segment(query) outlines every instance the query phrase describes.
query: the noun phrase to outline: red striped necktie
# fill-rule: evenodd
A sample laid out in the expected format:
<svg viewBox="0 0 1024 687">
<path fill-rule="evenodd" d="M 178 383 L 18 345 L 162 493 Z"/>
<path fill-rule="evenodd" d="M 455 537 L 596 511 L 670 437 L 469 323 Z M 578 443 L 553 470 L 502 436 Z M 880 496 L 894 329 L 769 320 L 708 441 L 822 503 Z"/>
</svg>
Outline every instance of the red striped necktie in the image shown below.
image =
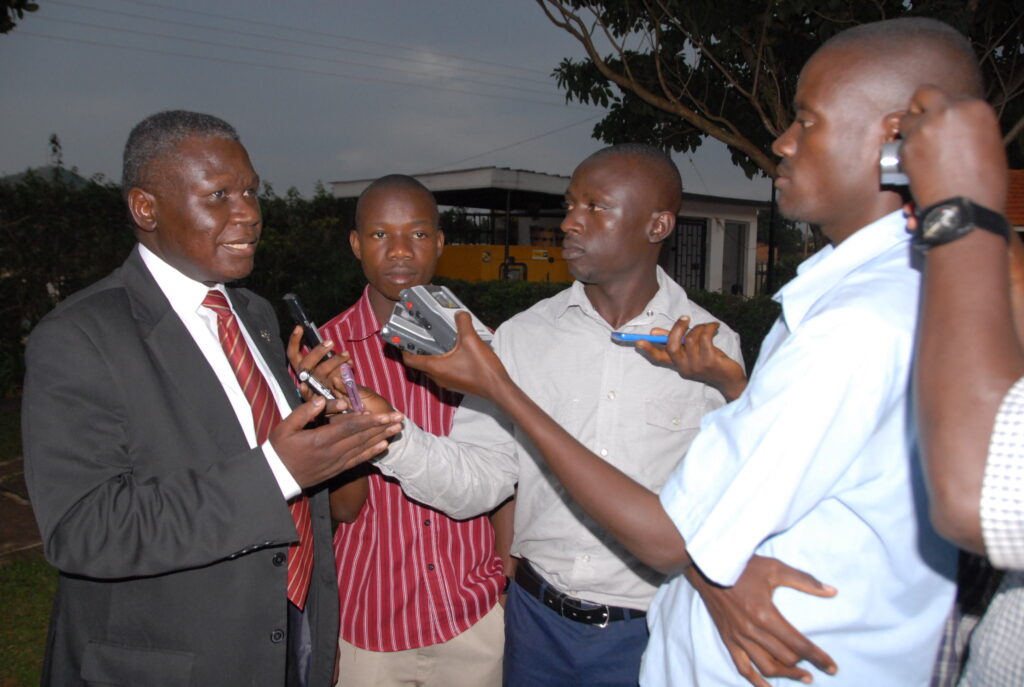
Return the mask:
<svg viewBox="0 0 1024 687">
<path fill-rule="evenodd" d="M 256 433 L 257 444 L 262 445 L 267 439 L 271 431 L 281 420 L 280 414 L 269 385 L 257 366 L 254 358 L 242 334 L 237 321 L 224 294 L 218 290 L 211 289 L 201 305 L 213 310 L 217 317 L 219 339 L 230 364 L 251 407 Z M 304 606 L 310 583 L 313 559 L 313 550 L 311 517 L 308 500 L 304 493 L 292 501 L 290 509 L 299 537 L 299 542 L 290 546 L 288 554 L 288 571 L 287 594 L 289 600 L 301 610 Z"/>
</svg>

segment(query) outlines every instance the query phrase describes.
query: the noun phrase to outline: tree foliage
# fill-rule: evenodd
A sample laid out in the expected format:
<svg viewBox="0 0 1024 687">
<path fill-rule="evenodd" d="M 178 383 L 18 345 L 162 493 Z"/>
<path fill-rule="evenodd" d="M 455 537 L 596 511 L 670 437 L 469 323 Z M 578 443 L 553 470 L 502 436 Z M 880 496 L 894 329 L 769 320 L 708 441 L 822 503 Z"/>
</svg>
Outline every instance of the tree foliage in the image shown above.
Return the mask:
<svg viewBox="0 0 1024 687">
<path fill-rule="evenodd" d="M 772 141 L 788 127 L 797 78 L 804 63 L 822 42 L 851 25 L 905 15 L 930 16 L 947 22 L 969 36 L 979 56 L 988 86 L 987 100 L 999 111 L 1011 160 L 1019 166 L 1024 159 L 1024 0 L 873 0 L 855 3 L 844 0 L 689 0 L 536 0 L 550 20 L 578 40 L 587 53 L 587 60 L 564 59 L 553 72 L 567 99 L 609 107 L 609 114 L 595 126 L 594 137 L 609 143 L 638 140 L 678 151 L 694 151 L 708 135 L 728 145 L 733 160 L 750 178 L 760 172 L 774 177 L 775 163 L 769 149 Z"/>
<path fill-rule="evenodd" d="M 11 32 L 16 24 L 15 20 L 22 21 L 25 12 L 34 12 L 38 10 L 38 4 L 30 0 L 0 0 L 0 34 Z"/>
<path fill-rule="evenodd" d="M 293 324 L 280 298 L 289 291 L 297 294 L 314 320 L 322 324 L 356 300 L 361 293 L 365 282 L 358 262 L 351 252 L 348 235 L 354 224 L 355 201 L 351 199 L 337 199 L 319 185 L 312 199 L 303 198 L 294 187 L 281 198 L 266 186 L 260 198 L 263 221 L 263 228 L 253 273 L 239 284 L 267 297 L 274 306 L 284 335 L 291 331 Z"/>
</svg>

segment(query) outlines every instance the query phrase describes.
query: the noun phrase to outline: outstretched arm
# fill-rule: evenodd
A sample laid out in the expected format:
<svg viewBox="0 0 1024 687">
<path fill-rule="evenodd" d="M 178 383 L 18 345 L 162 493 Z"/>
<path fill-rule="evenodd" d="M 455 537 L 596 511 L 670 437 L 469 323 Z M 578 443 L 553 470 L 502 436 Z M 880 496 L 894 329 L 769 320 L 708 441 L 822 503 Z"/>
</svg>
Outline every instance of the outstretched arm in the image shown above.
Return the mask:
<svg viewBox="0 0 1024 687">
<path fill-rule="evenodd" d="M 811 679 L 808 672 L 795 666 L 800 660 L 807 659 L 826 672 L 835 672 L 833 660 L 788 624 L 770 601 L 776 586 L 789 586 L 815 595 L 830 596 L 836 592 L 804 574 L 772 559 L 761 559 L 742 576 L 738 585 L 727 589 L 705 582 L 690 562 L 683 539 L 656 495 L 586 449 L 543 411 L 511 380 L 497 356 L 473 332 L 467 316 L 458 314 L 459 342 L 454 350 L 442 356 L 419 356 L 403 353 L 407 365 L 425 371 L 443 386 L 491 399 L 527 433 L 559 480 L 578 504 L 640 560 L 663 572 L 683 571 L 702 596 L 738 669 L 753 685 L 766 685 L 757 670 L 766 675 Z M 773 577 L 765 576 L 765 562 L 772 566 Z"/>
<path fill-rule="evenodd" d="M 981 488 L 996 411 L 1011 385 L 1024 374 L 1024 357 L 1012 308 L 1010 263 L 1019 246 L 1009 253 L 1005 240 L 989 232 L 980 230 L 928 251 L 924 276 L 922 311 L 915 377 L 918 417 L 924 463 L 931 493 L 932 518 L 939 532 L 963 548 L 979 553 L 984 551 L 979 512 Z M 918 209 L 961 195 L 1002 214 L 1005 210 L 1008 179 L 1005 155 L 995 113 L 984 101 L 953 99 L 938 89 L 926 86 L 915 93 L 910 110 L 901 123 L 904 162 Z"/>
<path fill-rule="evenodd" d="M 661 507 L 656 495 L 588 450 L 543 411 L 514 383 L 493 351 L 472 332 L 468 316 L 460 313 L 456 315 L 459 330 L 459 341 L 456 348 L 442 356 L 418 356 L 403 352 L 406 365 L 426 372 L 444 387 L 474 394 L 491 400 L 523 429 L 544 457 L 548 465 L 579 505 L 641 561 L 663 572 L 678 572 L 689 563 L 684 542 L 669 517 Z"/>
</svg>

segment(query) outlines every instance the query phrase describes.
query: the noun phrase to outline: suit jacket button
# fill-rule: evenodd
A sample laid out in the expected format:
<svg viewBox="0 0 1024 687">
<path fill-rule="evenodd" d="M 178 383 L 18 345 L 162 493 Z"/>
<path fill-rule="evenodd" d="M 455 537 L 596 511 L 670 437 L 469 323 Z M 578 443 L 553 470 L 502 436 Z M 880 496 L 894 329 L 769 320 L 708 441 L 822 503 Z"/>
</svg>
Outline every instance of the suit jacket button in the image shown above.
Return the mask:
<svg viewBox="0 0 1024 687">
<path fill-rule="evenodd" d="M 287 558 L 286 553 L 278 552 L 273 556 L 272 561 L 273 565 L 278 567 L 282 566 L 285 562 Z"/>
<path fill-rule="evenodd" d="M 285 637 L 285 631 L 280 629 L 276 629 L 271 632 L 270 638 L 273 643 L 279 643 L 283 641 Z"/>
</svg>

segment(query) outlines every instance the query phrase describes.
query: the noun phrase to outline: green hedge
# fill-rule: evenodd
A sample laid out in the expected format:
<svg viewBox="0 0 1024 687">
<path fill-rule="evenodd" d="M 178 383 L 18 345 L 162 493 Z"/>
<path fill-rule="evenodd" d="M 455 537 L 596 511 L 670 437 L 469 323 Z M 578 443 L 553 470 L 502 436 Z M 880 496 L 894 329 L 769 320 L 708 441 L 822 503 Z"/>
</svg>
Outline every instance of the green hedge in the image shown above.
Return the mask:
<svg viewBox="0 0 1024 687">
<path fill-rule="evenodd" d="M 123 261 L 135 243 L 117 185 L 67 179 L 72 175 L 36 176 L 30 174 L 15 184 L 0 184 L 0 318 L 9 325 L 0 330 L 0 397 L 20 394 L 25 337 L 38 320 L 61 299 L 106 275 Z M 360 267 L 349 249 L 348 232 L 353 225 L 354 202 L 333 198 L 321 187 L 313 198 L 305 199 L 292 189 L 282 198 L 266 187 L 260 198 L 264 216 L 264 231 L 253 274 L 242 284 L 269 298 L 276 305 L 284 334 L 292 328 L 280 297 L 287 292 L 297 292 L 314 318 L 321 323 L 355 302 L 365 285 Z M 516 313 L 564 288 L 565 284 L 511 281 L 474 283 L 442 279 L 486 324 L 495 327 Z M 692 292 L 690 297 L 740 332 L 747 366 L 753 363 L 762 338 L 779 310 L 768 298 L 743 299 L 714 293 Z"/>
<path fill-rule="evenodd" d="M 761 344 L 780 312 L 780 306 L 768 296 L 758 296 L 748 299 L 738 296 L 713 292 L 691 290 L 686 292 L 691 300 L 703 307 L 734 329 L 740 336 L 742 350 L 748 375 L 751 370 L 759 352 Z"/>
<path fill-rule="evenodd" d="M 510 281 L 506 282 L 497 281 L 472 283 L 463 281 L 439 278 L 436 282 L 448 285 L 470 309 L 487 325 L 496 327 L 510 317 L 526 309 L 542 299 L 552 296 L 568 286 L 564 283 Z M 767 297 L 758 297 L 751 299 L 700 290 L 690 290 L 686 292 L 692 301 L 702 306 L 731 327 L 740 335 L 744 359 L 749 372 L 757 356 L 761 342 L 779 313 L 779 305 Z"/>
<path fill-rule="evenodd" d="M 28 173 L 18 184 L 0 184 L 0 319 L 5 325 L 0 331 L 0 396 L 19 394 L 23 373 L 24 339 L 35 323 L 61 299 L 98 280 L 121 263 L 134 244 L 134 238 L 128 226 L 119 186 L 84 180 L 69 181 L 70 175 L 39 176 Z"/>
</svg>

